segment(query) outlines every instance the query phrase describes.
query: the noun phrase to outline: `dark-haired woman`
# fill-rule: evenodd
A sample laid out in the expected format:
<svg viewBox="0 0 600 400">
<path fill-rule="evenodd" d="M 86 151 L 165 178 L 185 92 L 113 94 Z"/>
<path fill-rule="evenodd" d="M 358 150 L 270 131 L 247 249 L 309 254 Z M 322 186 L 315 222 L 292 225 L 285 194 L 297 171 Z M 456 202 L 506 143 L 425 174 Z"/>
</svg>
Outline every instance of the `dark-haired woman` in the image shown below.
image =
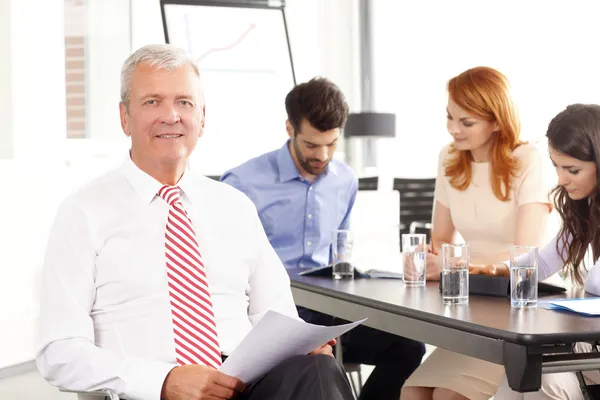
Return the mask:
<svg viewBox="0 0 600 400">
<path fill-rule="evenodd" d="M 600 169 L 600 105 L 573 104 L 569 106 L 551 121 L 547 133 L 550 156 L 558 176 L 558 184 L 553 192 L 556 209 L 562 218 L 562 225 L 557 237 L 546 246 L 539 254 L 539 279 L 541 280 L 564 268 L 566 273 L 576 282 L 584 287 L 587 292 L 600 296 L 600 203 L 598 170 Z M 538 392 L 523 394 L 512 391 L 504 378 L 495 397 L 496 400 L 520 399 L 531 400 L 576 400 L 584 399 L 575 372 L 542 375 L 542 387 Z M 587 382 L 594 384 L 600 383 L 600 373 L 596 371 L 583 372 Z M 585 265 L 586 251 L 591 247 L 591 254 L 595 263 L 588 269 Z M 575 347 L 576 352 L 591 351 L 591 345 L 579 342 Z"/>
</svg>

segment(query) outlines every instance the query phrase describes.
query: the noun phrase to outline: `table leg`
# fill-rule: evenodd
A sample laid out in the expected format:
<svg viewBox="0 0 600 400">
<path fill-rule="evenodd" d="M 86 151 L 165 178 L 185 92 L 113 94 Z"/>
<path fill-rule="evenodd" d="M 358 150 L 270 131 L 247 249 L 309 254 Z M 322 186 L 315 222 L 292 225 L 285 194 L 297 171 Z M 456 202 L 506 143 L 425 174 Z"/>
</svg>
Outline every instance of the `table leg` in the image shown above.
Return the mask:
<svg viewBox="0 0 600 400">
<path fill-rule="evenodd" d="M 508 383 L 511 389 L 520 392 L 531 392 L 539 390 L 541 386 L 542 366 L 542 354 L 533 352 L 525 346 L 512 343 L 503 342 L 503 361 Z"/>
</svg>

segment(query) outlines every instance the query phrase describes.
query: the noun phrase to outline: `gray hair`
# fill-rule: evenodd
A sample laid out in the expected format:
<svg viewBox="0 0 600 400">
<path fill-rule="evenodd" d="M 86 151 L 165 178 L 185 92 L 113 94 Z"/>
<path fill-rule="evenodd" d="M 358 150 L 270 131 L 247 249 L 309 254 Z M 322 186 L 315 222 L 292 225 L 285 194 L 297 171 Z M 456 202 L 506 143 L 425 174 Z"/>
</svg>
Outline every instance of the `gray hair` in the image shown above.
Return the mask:
<svg viewBox="0 0 600 400">
<path fill-rule="evenodd" d="M 171 71 L 186 65 L 191 65 L 198 77 L 200 74 L 199 69 L 194 60 L 187 52 L 173 45 L 167 44 L 155 44 L 142 47 L 136 51 L 125 60 L 121 72 L 121 86 L 120 90 L 121 102 L 127 106 L 129 105 L 129 96 L 131 80 L 134 71 L 137 66 L 141 64 L 148 64 L 153 67 L 160 69 L 165 69 Z"/>
</svg>

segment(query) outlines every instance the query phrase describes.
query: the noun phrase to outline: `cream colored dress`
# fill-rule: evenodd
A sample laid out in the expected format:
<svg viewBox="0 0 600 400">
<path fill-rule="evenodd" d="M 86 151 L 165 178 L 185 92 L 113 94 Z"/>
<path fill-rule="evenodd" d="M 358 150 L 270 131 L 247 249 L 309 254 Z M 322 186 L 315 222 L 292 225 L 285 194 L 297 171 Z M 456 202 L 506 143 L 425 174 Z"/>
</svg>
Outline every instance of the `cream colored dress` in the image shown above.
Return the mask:
<svg viewBox="0 0 600 400">
<path fill-rule="evenodd" d="M 501 201 L 495 197 L 491 185 L 489 163 L 472 163 L 472 182 L 465 191 L 454 190 L 445 174 L 445 167 L 449 146 L 442 149 L 439 159 L 435 193 L 436 201 L 449 208 L 455 228 L 470 246 L 472 263 L 498 263 L 509 259 L 509 250 L 515 239 L 517 220 L 517 213 L 519 206 L 532 203 L 549 203 L 548 195 L 549 188 L 544 178 L 540 152 L 533 145 L 524 144 L 515 149 L 513 153 L 520 163 L 520 171 L 514 182 L 510 200 L 505 202 Z M 462 355 L 438 348 L 429 356 L 405 383 L 404 387 L 440 387 L 450 389 L 472 400 L 486 400 L 495 394 L 504 373 L 503 366 Z M 540 247 L 546 243 L 537 243 Z"/>
</svg>

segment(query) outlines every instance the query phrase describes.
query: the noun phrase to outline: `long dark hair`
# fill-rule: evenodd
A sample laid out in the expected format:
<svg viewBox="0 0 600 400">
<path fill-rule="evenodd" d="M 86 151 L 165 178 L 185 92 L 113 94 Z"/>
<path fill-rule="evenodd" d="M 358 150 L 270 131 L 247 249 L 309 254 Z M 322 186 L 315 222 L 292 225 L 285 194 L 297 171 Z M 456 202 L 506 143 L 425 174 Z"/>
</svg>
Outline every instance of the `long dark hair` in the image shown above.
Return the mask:
<svg viewBox="0 0 600 400">
<path fill-rule="evenodd" d="M 562 223 L 557 244 L 557 249 L 565 264 L 565 272 L 571 275 L 579 284 L 583 284 L 583 277 L 582 268 L 585 268 L 585 255 L 591 243 L 594 260 L 600 255 L 600 201 L 598 189 L 600 185 L 600 105 L 582 104 L 573 104 L 554 117 L 550 123 L 546 135 L 550 146 L 558 152 L 582 161 L 592 162 L 596 164 L 597 182 L 595 191 L 587 198 L 576 200 L 571 199 L 564 187 L 557 185 L 552 192 L 556 209 L 562 218 Z M 560 248 L 564 244 L 567 248 L 566 255 Z"/>
</svg>

